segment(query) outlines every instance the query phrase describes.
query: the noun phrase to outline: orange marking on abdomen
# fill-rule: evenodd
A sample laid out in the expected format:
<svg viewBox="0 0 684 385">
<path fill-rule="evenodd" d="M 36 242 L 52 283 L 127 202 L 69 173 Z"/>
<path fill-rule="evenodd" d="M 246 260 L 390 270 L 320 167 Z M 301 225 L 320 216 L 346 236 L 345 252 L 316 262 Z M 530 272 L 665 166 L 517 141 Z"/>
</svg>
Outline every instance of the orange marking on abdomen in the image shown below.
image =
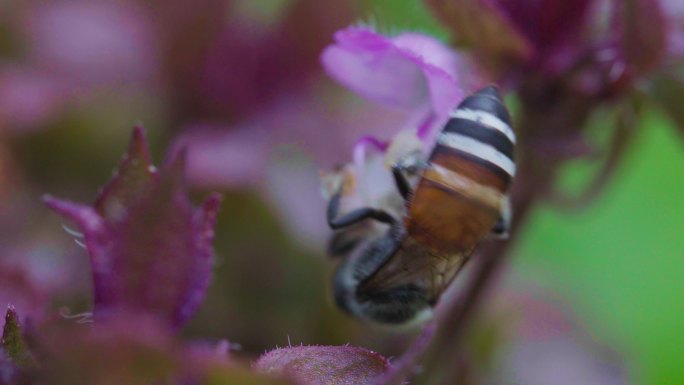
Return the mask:
<svg viewBox="0 0 684 385">
<path fill-rule="evenodd" d="M 453 150 L 445 146 L 437 145 L 430 158 L 430 163 L 436 164 L 469 178 L 478 183 L 498 189 L 502 193 L 507 191 L 510 183 L 510 179 L 494 172 L 475 159 L 467 159 L 464 154 L 460 154 Z"/>
<path fill-rule="evenodd" d="M 483 238 L 490 232 L 500 215 L 498 210 L 444 186 L 423 178 L 416 190 L 408 208 L 408 216 L 405 221 L 405 225 L 410 236 L 439 253 L 457 253 L 472 249 Z"/>
</svg>

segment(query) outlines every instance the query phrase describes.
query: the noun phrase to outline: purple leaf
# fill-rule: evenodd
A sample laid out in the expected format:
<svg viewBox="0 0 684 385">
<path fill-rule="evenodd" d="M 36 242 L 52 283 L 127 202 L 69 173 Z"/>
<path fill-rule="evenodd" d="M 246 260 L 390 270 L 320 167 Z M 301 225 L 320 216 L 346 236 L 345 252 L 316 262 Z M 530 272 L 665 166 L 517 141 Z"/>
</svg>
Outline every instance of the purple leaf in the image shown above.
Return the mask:
<svg viewBox="0 0 684 385">
<path fill-rule="evenodd" d="M 362 348 L 347 346 L 300 346 L 273 350 L 261 356 L 255 364 L 255 369 L 259 372 L 281 376 L 291 377 L 303 385 L 316 385 L 320 384 L 335 385 L 356 385 L 373 384 L 376 378 L 384 372 L 389 366 L 388 360 L 377 353 Z"/>
<path fill-rule="evenodd" d="M 130 148 L 114 177 L 103 190 L 92 207 L 46 196 L 44 200 L 49 207 L 75 222 L 84 234 L 84 243 L 91 258 L 94 283 L 94 314 L 96 318 L 124 311 L 129 311 L 153 314 L 177 326 L 181 326 L 195 311 L 204 298 L 209 281 L 215 220 L 221 196 L 211 195 L 201 209 L 196 210 L 188 198 L 183 180 L 185 156 L 181 154 L 158 174 L 151 164 L 144 134 L 141 127 L 135 127 Z"/>
<path fill-rule="evenodd" d="M 491 1 L 479 0 L 426 0 L 427 4 L 431 7 L 437 17 L 453 34 L 461 45 L 470 46 L 481 56 L 489 69 L 497 70 L 507 63 L 526 61 L 533 52 L 531 44 L 520 29 L 498 8 Z"/>
<path fill-rule="evenodd" d="M 667 46 L 666 21 L 659 0 L 624 0 L 615 2 L 615 32 L 619 42 L 619 47 L 628 67 L 638 74 L 645 72 L 658 64 L 665 54 Z"/>
</svg>

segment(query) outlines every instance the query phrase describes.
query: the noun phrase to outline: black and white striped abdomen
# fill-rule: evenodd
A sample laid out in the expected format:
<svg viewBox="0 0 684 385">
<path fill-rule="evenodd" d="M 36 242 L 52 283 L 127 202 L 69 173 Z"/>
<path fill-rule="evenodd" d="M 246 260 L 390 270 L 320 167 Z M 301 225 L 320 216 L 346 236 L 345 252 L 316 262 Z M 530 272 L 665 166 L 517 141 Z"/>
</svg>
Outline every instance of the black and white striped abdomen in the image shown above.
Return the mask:
<svg viewBox="0 0 684 385">
<path fill-rule="evenodd" d="M 438 137 L 436 146 L 430 160 L 439 162 L 440 157 L 444 163 L 444 156 L 456 157 L 465 162 L 471 162 L 492 172 L 501 177 L 507 186 L 515 174 L 514 150 L 515 146 L 515 135 L 511 127 L 510 116 L 495 87 L 489 86 L 467 97 L 451 114 L 449 120 Z"/>
</svg>

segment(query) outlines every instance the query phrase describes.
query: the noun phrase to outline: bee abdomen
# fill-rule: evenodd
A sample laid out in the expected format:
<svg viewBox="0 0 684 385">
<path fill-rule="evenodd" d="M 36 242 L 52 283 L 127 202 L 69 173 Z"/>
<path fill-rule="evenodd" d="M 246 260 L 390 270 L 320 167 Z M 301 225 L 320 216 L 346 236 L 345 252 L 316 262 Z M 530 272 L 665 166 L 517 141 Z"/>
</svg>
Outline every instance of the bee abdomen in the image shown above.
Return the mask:
<svg viewBox="0 0 684 385">
<path fill-rule="evenodd" d="M 436 145 L 429 159 L 429 165 L 423 172 L 418 188 L 414 191 L 405 225 L 409 234 L 422 244 L 439 253 L 450 255 L 470 250 L 489 233 L 501 215 L 506 193 L 515 172 L 514 154 L 515 137 L 511 128 L 509 115 L 494 87 L 488 87 L 464 99 L 454 112 L 438 137 Z"/>
<path fill-rule="evenodd" d="M 439 163 L 448 168 L 454 168 L 453 163 L 469 163 L 488 170 L 498 176 L 506 187 L 515 173 L 514 153 L 515 141 L 515 136 L 511 127 L 510 116 L 495 87 L 490 86 L 466 98 L 451 115 L 451 117 L 437 139 L 437 144 L 430 159 L 432 162 Z M 454 158 L 450 163 L 449 158 Z"/>
</svg>

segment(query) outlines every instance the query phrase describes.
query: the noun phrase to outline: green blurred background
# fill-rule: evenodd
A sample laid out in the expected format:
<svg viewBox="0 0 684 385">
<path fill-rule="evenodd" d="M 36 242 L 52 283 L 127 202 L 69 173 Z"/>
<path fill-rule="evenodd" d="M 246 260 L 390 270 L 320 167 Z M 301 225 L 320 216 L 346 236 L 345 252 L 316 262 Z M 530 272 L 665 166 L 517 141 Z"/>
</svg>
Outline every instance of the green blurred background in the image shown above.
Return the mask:
<svg viewBox="0 0 684 385">
<path fill-rule="evenodd" d="M 682 138 L 668 121 L 655 111 L 649 111 L 636 140 L 612 181 L 601 196 L 586 210 L 574 213 L 564 212 L 545 207 L 534 216 L 514 256 L 514 268 L 519 274 L 538 281 L 541 286 L 561 293 L 570 299 L 575 310 L 589 327 L 590 331 L 623 347 L 633 372 L 642 384 L 684 384 L 684 279 L 684 203 L 681 198 L 684 187 L 684 155 Z M 568 170 L 568 178 L 573 180 L 581 170 Z"/>
</svg>

